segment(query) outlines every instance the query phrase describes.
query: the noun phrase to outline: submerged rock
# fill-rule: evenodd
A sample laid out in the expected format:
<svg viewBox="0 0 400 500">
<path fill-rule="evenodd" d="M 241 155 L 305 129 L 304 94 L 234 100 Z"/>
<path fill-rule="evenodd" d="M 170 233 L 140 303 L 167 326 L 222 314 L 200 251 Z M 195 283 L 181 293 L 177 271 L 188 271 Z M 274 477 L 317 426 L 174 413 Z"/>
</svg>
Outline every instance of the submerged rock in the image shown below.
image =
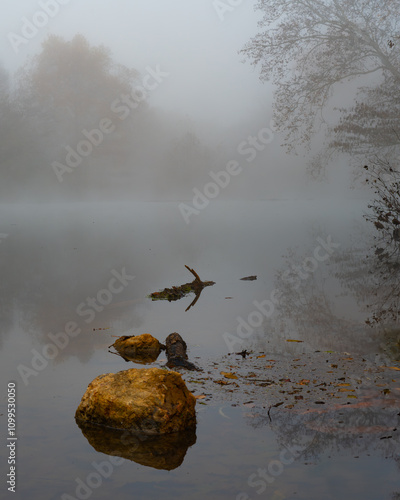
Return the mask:
<svg viewBox="0 0 400 500">
<path fill-rule="evenodd" d="M 135 336 L 120 336 L 110 347 L 114 347 L 118 354 L 126 360 L 144 364 L 154 362 L 159 355 L 162 349 L 165 349 L 165 346 L 159 342 L 156 338 L 146 332 L 145 334 Z"/>
<path fill-rule="evenodd" d="M 91 446 L 98 452 L 127 459 L 144 466 L 165 470 L 173 470 L 181 465 L 189 447 L 195 444 L 196 440 L 196 432 L 194 427 L 184 431 L 154 436 L 139 435 L 126 430 L 121 430 L 108 428 L 101 426 L 78 421 L 78 425 Z"/>
<path fill-rule="evenodd" d="M 87 422 L 119 429 L 124 429 L 148 435 L 157 435 L 178 432 L 195 427 L 196 423 L 195 405 L 196 399 L 188 389 L 179 373 L 158 368 L 132 369 L 119 372 L 115 374 L 110 373 L 99 376 L 90 383 L 76 411 L 75 418 L 79 421 Z"/>
</svg>

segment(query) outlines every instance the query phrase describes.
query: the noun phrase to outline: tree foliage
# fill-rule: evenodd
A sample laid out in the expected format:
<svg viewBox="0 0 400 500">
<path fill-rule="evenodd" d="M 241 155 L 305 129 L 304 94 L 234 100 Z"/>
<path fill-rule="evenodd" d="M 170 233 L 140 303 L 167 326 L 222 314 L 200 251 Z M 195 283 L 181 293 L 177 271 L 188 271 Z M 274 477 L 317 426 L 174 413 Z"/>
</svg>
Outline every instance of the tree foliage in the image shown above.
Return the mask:
<svg viewBox="0 0 400 500">
<path fill-rule="evenodd" d="M 400 0 L 259 0 L 256 7 L 264 13 L 260 26 L 261 31 L 243 47 L 242 53 L 255 65 L 260 66 L 260 77 L 262 81 L 270 81 L 276 85 L 274 110 L 276 127 L 285 133 L 285 144 L 288 150 L 293 150 L 300 144 L 309 144 L 314 133 L 327 123 L 322 112 L 330 102 L 334 91 L 340 83 L 352 81 L 375 82 L 384 79 L 385 93 L 358 91 L 359 100 L 347 116 L 348 108 L 341 109 L 342 121 L 338 125 L 339 141 L 344 149 L 354 135 L 364 138 L 363 124 L 373 125 L 371 117 L 378 108 L 381 113 L 381 120 L 386 121 L 384 110 L 390 106 L 390 99 L 385 101 L 385 106 L 381 108 L 381 99 L 397 96 L 400 79 L 399 22 Z"/>
<path fill-rule="evenodd" d="M 27 117 L 34 118 L 44 135 L 49 136 L 56 129 L 69 136 L 69 140 L 73 140 L 74 133 L 80 133 L 82 128 L 86 126 L 94 126 L 99 119 L 108 117 L 111 113 L 110 104 L 121 94 L 130 93 L 138 76 L 137 72 L 114 62 L 108 49 L 103 46 L 91 46 L 82 35 L 77 35 L 69 42 L 58 36 L 51 35 L 43 44 L 41 53 L 32 59 L 30 64 L 21 71 L 19 78 L 20 86 L 19 98 Z"/>
</svg>

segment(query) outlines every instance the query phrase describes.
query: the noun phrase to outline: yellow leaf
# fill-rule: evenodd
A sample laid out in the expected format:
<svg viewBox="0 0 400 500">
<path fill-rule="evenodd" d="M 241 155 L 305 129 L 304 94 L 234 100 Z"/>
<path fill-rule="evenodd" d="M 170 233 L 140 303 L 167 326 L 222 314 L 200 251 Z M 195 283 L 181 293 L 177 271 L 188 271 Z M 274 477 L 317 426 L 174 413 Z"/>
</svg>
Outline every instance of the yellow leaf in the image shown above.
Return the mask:
<svg viewBox="0 0 400 500">
<path fill-rule="evenodd" d="M 207 396 L 203 395 L 195 395 L 195 398 L 198 399 L 203 399 Z"/>
<path fill-rule="evenodd" d="M 290 339 L 286 339 L 287 342 L 304 342 L 302 340 Z"/>
<path fill-rule="evenodd" d="M 234 373 L 224 372 L 221 371 L 220 373 L 226 378 L 231 379 L 238 379 L 238 378 Z"/>
<path fill-rule="evenodd" d="M 350 383 L 339 383 L 341 384 L 336 384 L 337 387 L 345 387 L 350 386 Z"/>
<path fill-rule="evenodd" d="M 300 385 L 308 385 L 310 381 L 311 380 L 303 379 L 299 382 L 297 383 Z"/>
<path fill-rule="evenodd" d="M 264 355 L 257 356 L 257 359 L 261 358 L 265 358 L 266 357 L 265 353 Z"/>
<path fill-rule="evenodd" d="M 400 371 L 400 368 L 399 367 L 391 366 L 386 368 L 390 369 Z"/>
</svg>

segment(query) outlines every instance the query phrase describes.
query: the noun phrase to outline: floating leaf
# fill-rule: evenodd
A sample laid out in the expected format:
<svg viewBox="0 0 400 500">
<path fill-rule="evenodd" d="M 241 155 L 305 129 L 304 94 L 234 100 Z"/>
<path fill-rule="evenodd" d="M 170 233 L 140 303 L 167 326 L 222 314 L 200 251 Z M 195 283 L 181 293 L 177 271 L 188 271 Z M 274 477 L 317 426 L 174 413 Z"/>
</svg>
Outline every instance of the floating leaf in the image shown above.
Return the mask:
<svg viewBox="0 0 400 500">
<path fill-rule="evenodd" d="M 195 398 L 198 399 L 203 399 L 207 396 L 203 395 L 195 395 Z"/>
<path fill-rule="evenodd" d="M 220 385 L 226 385 L 230 384 L 226 381 L 222 380 L 216 380 L 214 381 L 213 382 Z"/>
<path fill-rule="evenodd" d="M 226 372 L 222 372 L 221 370 L 220 374 L 224 376 L 225 378 L 232 379 L 238 379 L 238 378 L 234 373 Z"/>
<path fill-rule="evenodd" d="M 341 383 L 336 385 L 338 387 L 343 387 L 350 386 L 350 383 Z"/>
<path fill-rule="evenodd" d="M 311 380 L 303 379 L 299 382 L 297 383 L 300 385 L 308 385 L 310 381 Z"/>
<path fill-rule="evenodd" d="M 263 355 L 257 356 L 257 359 L 261 358 L 265 358 L 266 356 L 264 353 Z"/>
<path fill-rule="evenodd" d="M 300 342 L 298 343 L 303 342 L 302 340 L 290 339 L 286 339 L 287 342 Z"/>
<path fill-rule="evenodd" d="M 391 366 L 390 367 L 386 367 L 386 368 L 394 370 L 400 371 L 400 368 L 399 367 Z"/>
</svg>

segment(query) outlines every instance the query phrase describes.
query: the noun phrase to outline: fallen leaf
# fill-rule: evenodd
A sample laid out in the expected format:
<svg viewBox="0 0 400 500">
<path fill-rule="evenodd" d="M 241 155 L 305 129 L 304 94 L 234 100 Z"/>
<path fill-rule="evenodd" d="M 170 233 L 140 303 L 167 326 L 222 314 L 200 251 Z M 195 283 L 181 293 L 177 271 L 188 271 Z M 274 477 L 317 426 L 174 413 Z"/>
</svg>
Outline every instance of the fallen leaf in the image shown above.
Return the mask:
<svg viewBox="0 0 400 500">
<path fill-rule="evenodd" d="M 343 387 L 350 386 L 350 383 L 339 383 L 341 384 L 336 384 L 337 387 Z"/>
<path fill-rule="evenodd" d="M 220 374 L 224 376 L 225 378 L 232 379 L 238 379 L 238 378 L 234 373 L 226 372 L 222 372 L 221 370 Z"/>
<path fill-rule="evenodd" d="M 303 379 L 299 382 L 297 383 L 300 385 L 308 385 L 310 381 L 311 380 Z"/>
<path fill-rule="evenodd" d="M 261 358 L 265 358 L 266 356 L 264 353 L 263 355 L 257 356 L 257 359 Z"/>
<path fill-rule="evenodd" d="M 287 342 L 304 342 L 302 340 L 290 339 L 286 339 Z"/>
<path fill-rule="evenodd" d="M 195 398 L 198 399 L 203 399 L 207 396 L 203 395 L 195 395 Z"/>
<path fill-rule="evenodd" d="M 393 366 L 389 366 L 391 367 L 386 367 L 386 368 L 394 370 L 400 371 L 400 368 Z"/>
<path fill-rule="evenodd" d="M 216 380 L 214 381 L 213 382 L 220 385 L 226 385 L 230 384 L 226 381 L 220 380 Z"/>
</svg>

